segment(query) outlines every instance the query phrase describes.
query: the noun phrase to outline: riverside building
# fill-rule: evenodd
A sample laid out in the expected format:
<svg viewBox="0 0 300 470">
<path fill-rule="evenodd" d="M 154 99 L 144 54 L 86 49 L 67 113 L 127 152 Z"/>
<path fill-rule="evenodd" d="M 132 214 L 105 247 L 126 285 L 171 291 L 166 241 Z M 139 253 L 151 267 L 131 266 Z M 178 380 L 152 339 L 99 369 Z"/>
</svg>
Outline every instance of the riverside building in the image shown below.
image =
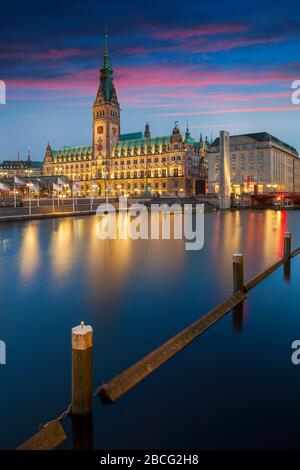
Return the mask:
<svg viewBox="0 0 300 470">
<path fill-rule="evenodd" d="M 258 194 L 274 192 L 300 192 L 300 162 L 297 150 L 279 139 L 266 132 L 230 136 L 230 159 L 229 164 L 231 188 L 231 193 L 236 194 L 247 193 Z M 220 139 L 216 138 L 212 143 L 209 150 L 208 161 L 208 179 L 209 193 L 219 193 L 220 189 Z"/>
<path fill-rule="evenodd" d="M 121 134 L 120 125 L 120 119 L 121 111 L 113 79 L 113 70 L 109 62 L 107 38 L 106 34 L 103 68 L 100 71 L 100 78 L 98 91 L 93 106 L 93 140 L 91 145 L 79 147 L 64 147 L 60 149 L 55 149 L 48 143 L 44 160 L 44 174 L 54 176 L 64 175 L 75 182 L 81 196 L 102 196 L 106 194 L 110 196 L 128 195 L 132 196 L 153 195 L 194 195 L 206 192 L 207 174 L 207 153 L 209 145 L 207 140 L 191 138 L 188 127 L 182 135 L 176 120 L 171 134 L 161 137 L 151 136 L 150 125 L 146 123 L 144 132 L 137 132 L 129 134 Z"/>
</svg>

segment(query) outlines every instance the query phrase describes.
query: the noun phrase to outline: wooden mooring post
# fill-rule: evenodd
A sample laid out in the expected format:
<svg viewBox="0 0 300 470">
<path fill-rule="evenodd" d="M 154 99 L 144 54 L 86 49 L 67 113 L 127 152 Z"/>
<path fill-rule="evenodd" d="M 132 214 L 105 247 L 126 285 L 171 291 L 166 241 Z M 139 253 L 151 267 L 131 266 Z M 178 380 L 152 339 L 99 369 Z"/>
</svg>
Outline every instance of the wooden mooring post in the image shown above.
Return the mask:
<svg viewBox="0 0 300 470">
<path fill-rule="evenodd" d="M 244 292 L 244 272 L 243 259 L 243 255 L 240 253 L 234 253 L 233 256 L 233 289 L 234 293 L 240 292 Z"/>
<path fill-rule="evenodd" d="M 93 384 L 92 377 L 92 360 L 93 338 L 93 332 L 92 327 L 84 324 L 82 321 L 80 325 L 72 329 L 72 405 L 71 410 L 73 415 L 85 415 L 92 411 L 92 402 L 93 392 L 92 388 Z"/>
<path fill-rule="evenodd" d="M 291 256 L 291 232 L 285 232 L 284 235 L 284 257 L 286 258 L 290 258 Z"/>
<path fill-rule="evenodd" d="M 93 441 L 94 437 L 93 426 L 93 414 L 92 412 L 83 416 L 77 415 L 71 415 L 72 423 L 72 450 L 93 450 L 94 446 L 94 442 Z"/>
</svg>

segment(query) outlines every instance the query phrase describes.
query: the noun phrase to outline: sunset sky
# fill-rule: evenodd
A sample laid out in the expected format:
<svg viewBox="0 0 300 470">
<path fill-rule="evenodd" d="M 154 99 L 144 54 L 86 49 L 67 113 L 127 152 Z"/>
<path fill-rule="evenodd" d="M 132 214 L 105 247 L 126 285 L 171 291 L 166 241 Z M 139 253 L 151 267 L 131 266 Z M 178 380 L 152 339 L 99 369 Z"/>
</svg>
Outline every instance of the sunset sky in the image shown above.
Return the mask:
<svg viewBox="0 0 300 470">
<path fill-rule="evenodd" d="M 102 64 L 105 28 L 107 24 L 109 35 L 110 58 L 114 69 L 115 83 L 122 111 L 121 118 L 121 132 L 133 132 L 143 129 L 145 122 L 149 121 L 153 135 L 169 134 L 176 119 L 183 132 L 188 119 L 192 136 L 218 134 L 220 129 L 226 129 L 233 133 L 267 131 L 296 147 L 300 152 L 300 107 L 291 103 L 291 85 L 294 80 L 300 80 L 300 7 L 297 1 L 260 0 L 226 1 L 169 1 L 73 0 L 40 2 L 32 0 L 0 2 L 0 80 L 5 80 L 7 87 L 7 105 L 0 105 L 0 160 L 17 158 L 17 150 L 21 149 L 21 157 L 26 158 L 27 147 L 31 146 L 32 159 L 39 160 L 43 159 L 47 141 L 54 148 L 66 145 L 91 145 L 91 106 L 98 87 L 99 69 Z"/>
</svg>

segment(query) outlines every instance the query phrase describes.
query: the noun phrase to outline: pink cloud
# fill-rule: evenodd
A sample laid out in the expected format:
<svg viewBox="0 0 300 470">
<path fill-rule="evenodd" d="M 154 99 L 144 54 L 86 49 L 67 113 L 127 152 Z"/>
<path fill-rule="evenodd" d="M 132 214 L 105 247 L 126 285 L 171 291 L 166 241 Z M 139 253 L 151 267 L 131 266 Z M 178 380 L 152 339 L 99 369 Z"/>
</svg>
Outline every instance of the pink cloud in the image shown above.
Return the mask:
<svg viewBox="0 0 300 470">
<path fill-rule="evenodd" d="M 271 38 L 260 37 L 254 38 L 245 38 L 241 37 L 228 39 L 222 39 L 211 41 L 212 40 L 199 41 L 201 42 L 194 41 L 190 46 L 190 51 L 194 53 L 199 52 L 205 53 L 206 52 L 213 52 L 224 51 L 242 47 L 252 46 L 262 44 L 269 44 L 281 42 L 287 39 L 283 36 L 278 36 Z"/>
<path fill-rule="evenodd" d="M 163 44 L 144 46 L 130 47 L 123 49 L 123 53 L 128 55 L 141 56 L 157 53 L 166 53 L 183 52 L 188 51 L 189 54 L 205 53 L 209 53 L 222 51 L 226 51 L 237 48 L 268 44 L 273 44 L 285 41 L 288 38 L 282 34 L 281 36 L 271 37 L 270 38 L 257 36 L 253 38 L 240 36 L 235 38 L 227 38 L 213 39 L 209 37 L 204 37 L 192 38 L 187 42 L 176 43 L 174 42 L 167 45 L 161 45 Z"/>
<path fill-rule="evenodd" d="M 177 28 L 173 29 L 165 30 L 158 27 L 154 25 L 145 25 L 146 29 L 153 38 L 161 40 L 163 39 L 170 40 L 181 40 L 193 37 L 206 36 L 211 36 L 221 34 L 235 33 L 247 31 L 249 28 L 247 25 L 239 23 L 211 23 L 197 26 L 192 28 L 184 29 Z"/>
<path fill-rule="evenodd" d="M 180 100 L 196 100 L 194 99 L 206 100 L 235 101 L 250 101 L 254 99 L 274 99 L 290 97 L 290 91 L 281 91 L 253 93 L 243 93 L 233 92 L 223 93 L 202 91 L 200 94 L 197 90 L 191 91 L 184 91 L 180 90 L 180 91 L 161 93 L 154 92 L 150 93 L 145 90 L 145 93 L 130 95 L 126 95 L 122 96 L 122 100 L 133 102 L 147 101 L 154 98 L 162 98 Z"/>
<path fill-rule="evenodd" d="M 268 99 L 278 99 L 288 97 L 290 91 L 287 87 L 287 82 L 293 82 L 294 74 L 289 68 L 257 71 L 253 70 L 198 70 L 193 67 L 178 67 L 171 65 L 164 66 L 124 67 L 117 69 L 116 78 L 116 86 L 120 101 L 125 103 L 129 107 L 173 107 L 177 104 L 179 106 L 200 107 L 211 106 L 215 103 L 238 102 Z M 46 95 L 52 99 L 76 99 L 86 97 L 91 99 L 95 96 L 98 86 L 99 72 L 97 68 L 71 73 L 63 77 L 42 79 L 30 79 L 26 78 L 14 79 L 6 79 L 8 94 L 13 99 L 30 99 L 30 95 L 40 96 L 42 101 Z M 276 91 L 270 92 L 266 91 L 251 93 L 252 89 L 265 85 L 284 85 L 287 91 Z M 239 86 L 252 88 L 249 93 L 235 90 Z M 217 91 L 207 90 L 207 87 L 215 87 Z M 227 92 L 223 88 L 229 87 Z"/>
<path fill-rule="evenodd" d="M 165 113 L 161 114 L 157 114 L 157 116 L 186 116 L 209 115 L 227 114 L 234 113 L 244 113 L 263 112 L 286 111 L 300 111 L 300 108 L 296 106 L 291 105 L 289 106 L 277 106 L 244 108 L 233 108 L 213 110 L 204 111 L 190 112 Z"/>
<path fill-rule="evenodd" d="M 76 56 L 89 56 L 94 54 L 94 50 L 92 49 L 87 50 L 78 48 L 54 49 L 47 50 L 43 51 L 35 51 L 30 48 L 23 47 L 17 46 L 12 46 L 7 50 L 0 53 L 0 59 L 26 60 L 30 62 L 47 61 L 53 61 L 57 60 L 64 59 Z"/>
<path fill-rule="evenodd" d="M 250 26 L 242 23 L 217 23 L 215 24 L 206 24 L 195 27 L 183 29 L 177 28 L 166 30 L 155 25 L 145 26 L 146 33 L 156 40 L 167 40 L 172 42 L 167 45 L 159 43 L 159 47 L 154 46 L 153 48 L 138 47 L 132 50 L 132 53 L 137 55 L 152 52 L 156 49 L 162 51 L 187 50 L 194 53 L 201 52 L 201 53 L 214 52 L 242 47 L 252 46 L 260 44 L 270 44 L 285 41 L 286 37 L 282 35 L 278 35 L 271 37 L 257 34 L 251 38 L 238 33 L 244 33 L 250 29 Z M 214 37 L 214 36 L 226 36 L 221 38 Z"/>
<path fill-rule="evenodd" d="M 30 59 L 33 60 L 48 60 L 59 59 L 76 56 L 86 54 L 81 49 L 77 48 L 72 48 L 68 49 L 53 49 L 45 51 L 39 52 L 31 52 L 30 55 Z"/>
<path fill-rule="evenodd" d="M 292 72 L 278 70 L 274 70 L 257 72 L 253 70 L 245 71 L 237 69 L 228 71 L 216 70 L 200 70 L 181 68 L 174 66 L 170 66 L 152 67 L 148 66 L 143 68 L 133 67 L 125 67 L 118 69 L 116 76 L 116 84 L 119 92 L 130 89 L 138 90 L 148 88 L 156 88 L 173 87 L 177 88 L 190 87 L 204 87 L 218 85 L 250 85 L 255 86 L 275 82 L 282 82 L 288 80 L 293 80 L 294 76 Z M 97 87 L 99 74 L 97 69 L 91 69 L 87 71 L 76 72 L 69 76 L 50 79 L 6 79 L 8 87 L 28 89 L 59 90 L 82 90 L 83 93 L 94 93 Z M 176 91 L 170 93 L 175 97 Z"/>
<path fill-rule="evenodd" d="M 191 68 L 167 65 L 165 66 L 148 66 L 143 68 L 133 67 L 125 67 L 117 71 L 116 77 L 118 86 L 121 90 L 131 88 L 138 89 L 147 87 L 151 88 L 174 87 L 182 88 L 183 87 L 204 87 L 218 85 L 251 85 L 256 86 L 263 84 L 288 80 L 293 80 L 294 74 L 288 71 L 278 70 L 259 71 L 251 70 L 245 71 L 238 69 L 234 69 L 229 71 L 219 70 L 198 70 Z"/>
<path fill-rule="evenodd" d="M 226 93 L 212 92 L 206 92 L 199 94 L 195 93 L 187 99 L 195 100 L 199 101 L 194 105 L 198 106 L 198 102 L 201 101 L 201 103 L 214 102 L 218 103 L 219 102 L 252 102 L 255 100 L 272 100 L 284 98 L 290 98 L 291 94 L 289 90 L 288 92 L 278 92 L 246 93 L 230 92 Z"/>
</svg>

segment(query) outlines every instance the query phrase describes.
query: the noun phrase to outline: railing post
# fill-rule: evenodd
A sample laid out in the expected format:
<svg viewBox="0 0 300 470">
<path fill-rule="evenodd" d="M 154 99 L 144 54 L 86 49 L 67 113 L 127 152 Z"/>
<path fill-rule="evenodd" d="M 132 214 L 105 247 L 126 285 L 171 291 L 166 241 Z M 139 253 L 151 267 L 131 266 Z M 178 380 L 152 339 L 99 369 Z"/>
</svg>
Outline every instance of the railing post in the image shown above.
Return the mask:
<svg viewBox="0 0 300 470">
<path fill-rule="evenodd" d="M 233 289 L 234 293 L 241 291 L 242 293 L 244 290 L 244 274 L 243 259 L 243 255 L 239 253 L 234 253 L 233 256 Z"/>
<path fill-rule="evenodd" d="M 284 257 L 286 257 L 290 258 L 291 256 L 291 232 L 285 232 L 284 235 Z"/>
<path fill-rule="evenodd" d="M 81 321 L 81 325 L 72 329 L 72 413 L 78 415 L 85 415 L 92 410 L 92 397 L 93 393 L 92 388 L 92 360 L 93 338 L 93 331 L 91 326 L 85 325 Z"/>
</svg>

